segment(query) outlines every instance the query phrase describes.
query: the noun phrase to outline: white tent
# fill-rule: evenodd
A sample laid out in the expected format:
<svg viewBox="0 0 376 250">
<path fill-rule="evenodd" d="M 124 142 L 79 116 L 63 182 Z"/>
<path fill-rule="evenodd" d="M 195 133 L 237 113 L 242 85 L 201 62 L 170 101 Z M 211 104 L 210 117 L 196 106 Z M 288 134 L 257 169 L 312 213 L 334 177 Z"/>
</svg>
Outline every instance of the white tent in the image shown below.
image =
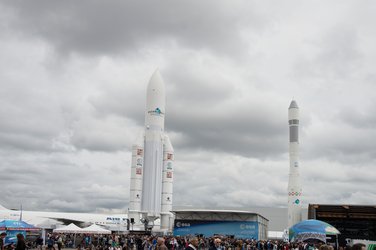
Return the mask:
<svg viewBox="0 0 376 250">
<path fill-rule="evenodd" d="M 82 233 L 82 228 L 79 227 L 72 223 L 64 227 L 58 228 L 53 230 L 54 233 Z"/>
<path fill-rule="evenodd" d="M 95 224 L 92 224 L 91 226 L 81 229 L 82 230 L 81 233 L 92 234 L 111 234 L 111 231 L 103 228 Z"/>
</svg>

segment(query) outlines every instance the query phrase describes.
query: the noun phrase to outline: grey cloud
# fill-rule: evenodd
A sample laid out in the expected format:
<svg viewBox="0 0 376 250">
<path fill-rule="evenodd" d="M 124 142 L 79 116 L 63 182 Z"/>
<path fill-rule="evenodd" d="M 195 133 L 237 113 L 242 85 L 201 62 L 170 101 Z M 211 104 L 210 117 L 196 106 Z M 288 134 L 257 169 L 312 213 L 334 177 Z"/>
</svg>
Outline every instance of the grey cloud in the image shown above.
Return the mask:
<svg viewBox="0 0 376 250">
<path fill-rule="evenodd" d="M 262 110 L 263 105 L 259 103 L 260 111 L 255 108 L 239 105 L 234 106 L 230 109 L 220 105 L 213 107 L 206 107 L 204 110 L 199 107 L 190 107 L 186 112 L 182 106 L 179 111 L 175 106 L 169 119 L 169 130 L 183 132 L 184 139 L 178 147 L 198 148 L 202 148 L 209 151 L 214 150 L 224 151 L 251 157 L 253 156 L 262 157 L 284 153 L 286 149 L 287 127 L 284 117 L 280 119 L 280 123 L 276 123 L 276 117 L 280 115 L 273 113 L 268 113 Z"/>
<path fill-rule="evenodd" d="M 305 4 L 284 4 L 274 6 L 252 3 L 246 6 L 237 1 L 229 3 L 214 1 L 202 3 L 184 2 L 145 6 L 142 2 L 35 1 L 13 1 L 1 2 L 0 30 L 0 82 L 2 91 L 0 101 L 0 151 L 2 182 L 5 188 L 1 202 L 5 207 L 18 208 L 21 202 L 25 209 L 31 210 L 124 212 L 128 204 L 131 155 L 130 146 L 143 126 L 146 85 L 153 70 L 159 65 L 167 90 L 166 128 L 175 149 L 174 204 L 209 208 L 263 206 L 286 206 L 288 170 L 288 146 L 287 107 L 293 95 L 301 107 L 301 172 L 305 203 L 359 202 L 364 203 L 374 200 L 375 159 L 374 102 L 374 66 L 373 26 L 352 18 L 353 23 L 341 22 L 348 19 L 350 5 L 341 2 L 322 5 L 310 4 L 319 10 L 328 10 L 322 23 L 314 23 L 316 29 L 311 29 L 313 20 Z M 369 23 L 375 18 L 372 12 L 366 12 Z M 335 6 L 336 12 L 329 11 Z"/>
<path fill-rule="evenodd" d="M 21 148 L 27 150 L 51 150 L 52 137 L 56 136 L 62 125 L 59 115 L 54 108 L 54 102 L 48 97 L 34 93 L 27 93 L 24 91 L 7 91 L 4 87 L 4 91 L 2 97 L 2 104 L 0 110 L 0 114 L 3 118 L 0 127 L 1 131 L 0 135 L 1 139 L 1 144 L 6 147 L 12 148 Z M 13 98 L 18 98 L 22 96 L 22 102 L 15 104 L 16 100 Z M 39 113 L 45 113 L 45 117 L 38 116 Z M 43 119 L 47 117 L 52 119 Z M 45 104 L 49 102 L 49 106 Z"/>
<path fill-rule="evenodd" d="M 373 160 L 375 155 L 376 155 L 375 146 L 376 131 L 372 129 L 362 129 L 358 127 L 348 126 L 348 125 L 337 120 L 337 122 L 332 122 L 328 121 L 324 123 L 325 129 L 317 133 L 314 127 L 310 128 L 310 134 L 302 138 L 302 151 L 301 155 L 304 159 L 325 158 L 340 162 L 345 164 L 350 163 L 354 165 L 362 164 Z"/>
<path fill-rule="evenodd" d="M 11 26 L 28 33 L 29 36 L 38 36 L 49 41 L 62 55 L 72 53 L 81 53 L 89 55 L 108 54 L 115 54 L 125 50 L 136 51 L 147 44 L 167 44 L 163 41 L 171 40 L 186 46 L 198 49 L 208 49 L 224 54 L 241 54 L 239 49 L 247 45 L 239 34 L 239 30 L 242 25 L 252 26 L 255 30 L 263 26 L 262 17 L 249 6 L 235 2 L 228 4 L 213 1 L 196 3 L 189 1 L 182 1 L 178 3 L 171 1 L 158 1 L 151 3 L 139 1 L 108 1 L 104 2 L 98 1 L 67 1 L 61 2 L 40 0 L 32 2 L 14 1 L 6 1 L 7 6 L 12 6 L 16 15 L 11 22 Z"/>
<path fill-rule="evenodd" d="M 376 111 L 375 106 L 376 104 L 373 99 L 370 104 L 371 105 L 362 106 L 354 104 L 355 105 L 346 105 L 338 114 L 338 119 L 355 128 L 360 129 L 371 130 L 371 131 L 375 128 L 376 122 Z"/>
<path fill-rule="evenodd" d="M 174 59 L 176 60 L 167 69 L 166 85 L 171 89 L 167 89 L 168 99 L 172 103 L 180 103 L 180 106 L 185 105 L 185 110 L 189 109 L 197 103 L 204 105 L 214 105 L 221 102 L 235 99 L 236 95 L 234 83 L 229 80 L 224 78 L 219 71 L 222 70 L 211 67 L 211 71 L 208 71 L 203 68 L 195 66 L 196 61 L 186 62 L 182 60 L 184 56 Z M 184 74 L 180 73 L 174 70 L 175 67 L 182 68 L 184 69 Z"/>
<path fill-rule="evenodd" d="M 318 46 L 322 49 L 315 60 L 317 60 L 316 65 L 320 65 L 322 67 L 318 70 L 322 73 L 326 73 L 334 78 L 342 78 L 346 76 L 350 75 L 360 69 L 363 56 L 361 51 L 359 47 L 359 43 L 358 41 L 359 37 L 355 29 L 350 29 L 343 27 L 335 27 L 327 33 L 320 45 Z"/>
<path fill-rule="evenodd" d="M 128 188 L 129 183 L 122 180 L 129 178 L 129 169 L 124 167 L 127 157 L 123 157 L 123 154 L 96 153 L 82 152 L 77 152 L 74 156 L 70 153 L 55 153 L 48 155 L 41 153 L 18 152 L 18 158 L 11 157 L 2 153 L 2 159 L 3 182 L 7 187 L 1 202 L 8 207 L 17 208 L 23 203 L 25 210 L 42 210 L 88 212 L 95 208 L 104 211 L 110 208 L 115 209 L 124 209 L 127 203 L 127 195 L 123 195 Z M 107 183 L 119 183 L 115 186 L 111 186 Z M 116 171 L 121 168 L 123 171 Z"/>
<path fill-rule="evenodd" d="M 210 159 L 205 158 L 206 153 L 202 152 L 199 154 L 188 154 L 190 160 L 184 160 L 183 162 L 177 161 L 175 165 L 175 180 L 174 191 L 180 195 L 174 197 L 174 206 L 187 206 L 187 201 L 185 197 L 195 196 L 188 204 L 194 207 L 205 207 L 218 208 L 229 207 L 244 208 L 248 206 L 269 206 L 273 204 L 283 205 L 287 188 L 286 178 L 282 173 L 288 168 L 287 161 L 285 166 L 268 161 L 260 161 L 256 159 L 251 159 L 238 156 L 234 156 L 230 154 L 212 153 Z M 282 174 L 276 175 L 266 174 L 268 170 Z M 194 187 L 190 184 L 194 182 Z"/>
<path fill-rule="evenodd" d="M 294 60 L 291 75 L 302 86 L 311 91 L 307 98 L 312 98 L 311 102 L 317 102 L 331 104 L 333 99 L 339 103 L 360 98 L 362 89 L 369 89 L 364 86 L 365 83 L 364 74 L 368 75 L 367 68 L 367 53 L 362 46 L 365 35 L 358 31 L 358 27 L 352 23 L 347 23 L 348 19 L 340 19 L 328 24 L 325 29 L 321 29 L 315 36 L 305 40 L 302 50 Z M 363 88 L 356 88 L 354 84 L 355 82 L 365 87 Z M 334 108 L 329 111 L 333 111 L 335 107 Z"/>
<path fill-rule="evenodd" d="M 72 136 L 72 144 L 79 149 L 84 149 L 96 151 L 113 151 L 126 149 L 129 145 L 131 143 L 127 135 L 122 129 L 128 125 L 125 121 L 111 122 L 112 119 L 98 120 L 86 121 L 77 121 L 74 126 L 74 132 L 75 132 Z"/>
</svg>

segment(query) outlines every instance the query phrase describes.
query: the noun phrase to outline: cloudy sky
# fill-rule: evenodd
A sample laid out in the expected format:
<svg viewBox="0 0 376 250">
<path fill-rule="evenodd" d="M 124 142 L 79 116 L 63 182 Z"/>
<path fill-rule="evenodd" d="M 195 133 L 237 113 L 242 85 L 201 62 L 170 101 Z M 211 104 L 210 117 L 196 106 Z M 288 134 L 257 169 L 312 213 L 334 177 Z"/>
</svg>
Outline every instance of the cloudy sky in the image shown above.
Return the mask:
<svg viewBox="0 0 376 250">
<path fill-rule="evenodd" d="M 9 208 L 19 208 L 21 203 L 25 210 L 94 212 L 125 212 L 128 207 L 132 143 L 143 129 L 146 86 L 152 74 L 158 67 L 165 82 L 167 94 L 166 121 L 165 127 L 175 148 L 174 205 L 196 208 L 247 207 L 286 207 L 289 160 L 287 110 L 291 99 L 296 99 L 301 111 L 301 173 L 305 203 L 374 204 L 376 199 L 375 181 L 376 177 L 376 2 L 370 1 L 220 1 L 216 0 L 200 1 L 122 1 L 114 0 L 98 1 L 5 0 L 0 3 L 0 162 L 2 194 L 0 204 Z"/>
</svg>

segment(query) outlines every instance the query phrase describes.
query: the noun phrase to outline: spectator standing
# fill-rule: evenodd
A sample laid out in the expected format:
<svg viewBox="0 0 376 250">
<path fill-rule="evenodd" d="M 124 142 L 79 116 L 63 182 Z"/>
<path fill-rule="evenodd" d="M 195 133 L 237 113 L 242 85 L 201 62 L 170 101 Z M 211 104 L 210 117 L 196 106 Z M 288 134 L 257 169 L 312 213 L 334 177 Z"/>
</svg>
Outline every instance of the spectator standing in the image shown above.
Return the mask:
<svg viewBox="0 0 376 250">
<path fill-rule="evenodd" d="M 55 244 L 54 240 L 52 236 L 49 236 L 47 242 L 47 249 L 50 250 L 52 249 L 55 250 L 54 245 Z"/>
<path fill-rule="evenodd" d="M 351 250 L 366 250 L 366 245 L 362 243 L 358 243 L 354 244 L 351 248 Z"/>
<path fill-rule="evenodd" d="M 189 244 L 185 249 L 186 250 L 197 250 L 199 242 L 197 237 L 194 237 L 190 239 Z"/>
<path fill-rule="evenodd" d="M 36 244 L 38 249 L 41 250 L 42 250 L 43 243 L 43 239 L 40 235 L 36 240 Z"/>
<path fill-rule="evenodd" d="M 210 246 L 209 250 L 221 250 L 223 249 L 221 245 L 221 239 L 217 238 L 215 239 L 214 240 L 214 245 Z"/>
<path fill-rule="evenodd" d="M 17 234 L 17 243 L 15 249 L 16 250 L 26 250 L 26 246 L 23 234 Z"/>
<path fill-rule="evenodd" d="M 63 244 L 63 240 L 61 235 L 58 235 L 57 238 L 57 242 L 58 250 L 61 250 Z"/>
<path fill-rule="evenodd" d="M 168 250 L 167 246 L 165 244 L 165 239 L 161 237 L 158 237 L 157 242 L 157 244 L 155 249 L 158 250 Z"/>
<path fill-rule="evenodd" d="M 4 250 L 4 238 L 5 238 L 7 234 L 4 232 L 3 231 L 0 235 L 0 250 Z"/>
</svg>

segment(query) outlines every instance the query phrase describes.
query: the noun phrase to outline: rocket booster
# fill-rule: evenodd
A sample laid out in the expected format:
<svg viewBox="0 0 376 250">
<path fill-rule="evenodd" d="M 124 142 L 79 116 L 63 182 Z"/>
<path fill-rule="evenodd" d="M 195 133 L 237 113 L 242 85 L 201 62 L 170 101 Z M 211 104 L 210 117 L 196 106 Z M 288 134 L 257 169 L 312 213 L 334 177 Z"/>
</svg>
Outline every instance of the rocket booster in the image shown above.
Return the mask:
<svg viewBox="0 0 376 250">
<path fill-rule="evenodd" d="M 134 222 L 139 224 L 139 212 L 141 209 L 142 185 L 143 164 L 144 150 L 144 136 L 145 135 L 141 134 L 134 145 L 132 147 L 132 159 L 131 172 L 130 191 L 129 212 L 128 217 L 134 219 Z"/>
<path fill-rule="evenodd" d="M 301 211 L 301 201 L 302 189 L 299 170 L 299 109 L 297 103 L 293 100 L 290 104 L 288 111 L 289 133 L 289 152 L 290 164 L 289 171 L 288 194 L 288 228 L 292 227 L 295 224 L 302 220 Z"/>
<path fill-rule="evenodd" d="M 174 151 L 168 136 L 165 136 L 163 167 L 162 188 L 162 192 L 161 215 L 161 229 L 166 229 L 172 227 L 170 219 L 171 215 L 172 205 L 173 183 L 173 169 Z"/>
</svg>

